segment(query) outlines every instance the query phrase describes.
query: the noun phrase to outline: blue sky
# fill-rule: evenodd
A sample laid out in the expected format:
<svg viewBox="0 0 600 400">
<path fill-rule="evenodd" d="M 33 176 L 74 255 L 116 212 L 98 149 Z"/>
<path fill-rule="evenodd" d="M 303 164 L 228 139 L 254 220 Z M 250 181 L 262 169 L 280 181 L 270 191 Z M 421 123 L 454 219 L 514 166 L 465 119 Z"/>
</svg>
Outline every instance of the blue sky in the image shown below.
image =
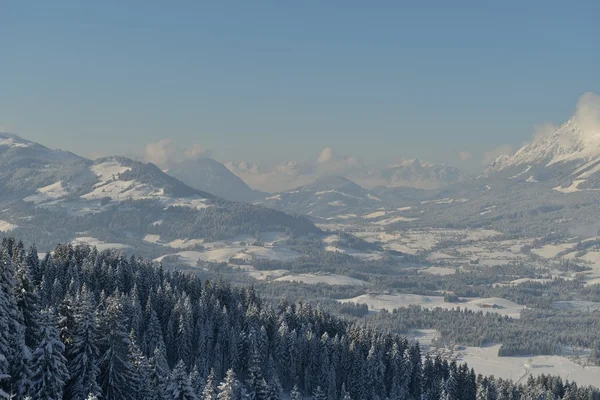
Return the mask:
<svg viewBox="0 0 600 400">
<path fill-rule="evenodd" d="M 315 159 L 326 145 L 338 154 L 357 156 L 369 161 L 416 157 L 459 164 L 458 153 L 470 152 L 473 164 L 486 151 L 505 145 L 518 146 L 531 138 L 534 124 L 565 121 L 572 113 L 578 98 L 586 92 L 600 93 L 599 2 L 508 1 L 504 2 L 302 1 L 216 2 L 112 1 L 90 2 L 57 0 L 52 2 L 0 2 L 0 127 L 52 147 L 67 149 L 88 156 L 142 152 L 145 144 L 166 138 L 185 148 L 196 144 L 210 150 L 216 158 L 266 161 Z"/>
</svg>

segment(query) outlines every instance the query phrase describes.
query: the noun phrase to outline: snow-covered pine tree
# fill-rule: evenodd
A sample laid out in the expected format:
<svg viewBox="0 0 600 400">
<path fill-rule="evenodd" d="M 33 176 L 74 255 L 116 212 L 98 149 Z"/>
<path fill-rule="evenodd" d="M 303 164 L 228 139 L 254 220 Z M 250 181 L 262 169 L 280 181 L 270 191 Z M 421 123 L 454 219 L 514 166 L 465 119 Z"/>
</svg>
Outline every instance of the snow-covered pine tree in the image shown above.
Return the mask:
<svg viewBox="0 0 600 400">
<path fill-rule="evenodd" d="M 24 326 L 25 344 L 32 350 L 36 348 L 40 338 L 41 329 L 40 324 L 40 301 L 35 289 L 32 279 L 29 265 L 22 263 L 17 265 L 16 278 L 16 292 L 17 305 L 22 316 L 22 322 Z"/>
<path fill-rule="evenodd" d="M 312 398 L 312 400 L 327 400 L 327 396 L 320 386 L 317 386 L 317 387 L 313 393 Z"/>
<path fill-rule="evenodd" d="M 190 382 L 192 386 L 192 388 L 197 397 L 201 397 L 202 394 L 204 389 L 204 380 L 203 378 L 200 374 L 198 367 L 195 365 L 191 373 L 190 374 Z"/>
<path fill-rule="evenodd" d="M 9 248 L 10 243 L 6 239 L 2 242 L 4 247 L 0 254 L 0 380 L 0 393 L 21 396 L 29 385 L 29 360 L 31 353 L 26 347 L 25 340 L 25 329 L 22 323 L 23 318 L 18 306 L 17 296 L 15 292 L 16 286 L 15 269 Z"/>
<path fill-rule="evenodd" d="M 150 378 L 151 386 L 155 394 L 155 399 L 164 399 L 166 395 L 166 391 L 168 382 L 168 377 L 170 376 L 170 372 L 166 357 L 166 352 L 163 344 L 161 341 L 154 351 L 154 355 L 150 360 L 151 373 Z"/>
<path fill-rule="evenodd" d="M 14 353 L 13 362 L 10 368 L 10 374 L 12 383 L 11 388 L 11 398 L 16 400 L 25 399 L 30 389 L 32 384 L 31 380 L 32 376 L 31 367 L 31 362 L 32 354 L 30 349 L 25 342 L 25 330 L 23 325 L 18 325 L 16 331 L 13 336 L 14 343 L 12 345 Z"/>
<path fill-rule="evenodd" d="M 301 395 L 300 393 L 297 385 L 294 385 L 293 389 L 291 391 L 290 396 L 290 400 L 299 400 L 301 399 Z"/>
<path fill-rule="evenodd" d="M 179 400 L 196 400 L 197 398 L 192 387 L 186 368 L 185 363 L 181 359 L 172 371 L 167 388 L 167 393 L 168 399 Z"/>
<path fill-rule="evenodd" d="M 343 400 L 352 400 L 352 399 L 349 392 L 346 389 L 345 384 L 342 384 L 341 392 L 340 395 L 340 399 Z"/>
<path fill-rule="evenodd" d="M 85 399 L 88 395 L 101 395 L 101 390 L 97 382 L 99 374 L 98 361 L 99 360 L 98 337 L 95 309 L 92 299 L 85 285 L 84 285 L 79 296 L 77 309 L 75 315 L 75 328 L 73 344 L 70 351 L 68 367 L 71 379 L 69 386 L 67 391 L 73 400 Z"/>
<path fill-rule="evenodd" d="M 217 400 L 217 388 L 216 386 L 214 370 L 212 370 L 207 378 L 203 393 L 202 400 Z"/>
<path fill-rule="evenodd" d="M 32 356 L 32 386 L 31 393 L 35 394 L 36 398 L 52 400 L 59 400 L 63 398 L 63 393 L 66 382 L 69 376 L 64 355 L 65 346 L 60 340 L 58 331 L 54 325 L 54 312 L 51 310 L 42 313 L 42 324 L 41 341 Z"/>
<path fill-rule="evenodd" d="M 126 322 L 123 315 L 122 300 L 118 298 L 110 298 L 108 301 L 108 307 L 102 318 L 101 325 L 101 336 L 104 342 L 101 351 L 103 352 L 100 362 L 100 386 L 102 390 L 103 397 L 107 400 L 135 400 L 135 393 L 130 390 L 130 383 L 137 381 L 134 367 L 131 363 L 130 348 L 130 339 L 126 330 Z"/>
<path fill-rule="evenodd" d="M 217 396 L 217 400 L 240 400 L 241 398 L 240 383 L 237 379 L 235 374 L 232 369 L 229 369 L 226 374 L 225 380 L 220 384 L 218 388 L 219 392 Z"/>
</svg>

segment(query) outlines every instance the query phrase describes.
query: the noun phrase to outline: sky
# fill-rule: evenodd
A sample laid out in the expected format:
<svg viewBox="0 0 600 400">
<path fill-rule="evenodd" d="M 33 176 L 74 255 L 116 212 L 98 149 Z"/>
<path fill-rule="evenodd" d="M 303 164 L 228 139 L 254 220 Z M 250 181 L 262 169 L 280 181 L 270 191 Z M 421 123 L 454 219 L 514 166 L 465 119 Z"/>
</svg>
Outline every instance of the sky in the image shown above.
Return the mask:
<svg viewBox="0 0 600 400">
<path fill-rule="evenodd" d="M 0 1 L 0 128 L 52 147 L 66 149 L 88 157 L 116 154 L 143 154 L 147 144 L 168 141 L 179 148 L 210 152 L 216 159 L 273 162 L 288 160 L 316 160 L 327 147 L 340 156 L 354 157 L 371 162 L 384 162 L 414 157 L 461 166 L 474 166 L 531 140 L 538 125 L 563 123 L 573 112 L 578 99 L 586 92 L 600 93 L 600 23 L 600 2 L 511 1 L 495 2 L 468 1 L 328 1 L 218 1 L 112 1 L 90 2 L 57 0 L 50 2 Z"/>
</svg>

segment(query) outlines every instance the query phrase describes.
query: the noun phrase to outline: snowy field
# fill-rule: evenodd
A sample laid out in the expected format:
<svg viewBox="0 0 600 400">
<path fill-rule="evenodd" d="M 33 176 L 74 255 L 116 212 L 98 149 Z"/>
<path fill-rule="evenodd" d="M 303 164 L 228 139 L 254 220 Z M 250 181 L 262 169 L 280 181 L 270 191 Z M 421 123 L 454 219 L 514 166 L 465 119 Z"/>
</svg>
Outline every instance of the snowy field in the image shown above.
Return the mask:
<svg viewBox="0 0 600 400">
<path fill-rule="evenodd" d="M 179 262 L 185 265 L 192 266 L 196 266 L 198 261 L 220 263 L 229 263 L 230 259 L 246 260 L 259 259 L 266 259 L 284 261 L 288 261 L 302 256 L 301 254 L 286 248 L 280 247 L 241 246 L 230 246 L 227 247 L 208 249 L 204 251 L 181 251 L 176 253 L 164 255 L 155 259 L 156 262 L 162 262 L 165 257 L 171 256 L 175 256 L 179 258 Z"/>
<path fill-rule="evenodd" d="M 109 243 L 105 242 L 93 237 L 77 237 L 71 242 L 75 245 L 80 244 L 85 244 L 90 246 L 95 247 L 100 251 L 108 249 L 125 249 L 131 247 L 125 244 L 119 243 Z"/>
<path fill-rule="evenodd" d="M 62 181 L 59 181 L 50 185 L 37 189 L 36 194 L 25 197 L 23 200 L 27 202 L 33 202 L 34 204 L 38 204 L 57 199 L 67 196 L 68 194 L 67 190 L 63 186 Z"/>
<path fill-rule="evenodd" d="M 511 357 L 498 357 L 498 351 L 501 345 L 497 345 L 482 348 L 474 347 L 467 347 L 459 351 L 457 361 L 466 362 L 479 373 L 486 375 L 493 375 L 498 378 L 511 379 L 519 383 L 525 383 L 530 375 L 535 377 L 543 374 L 561 376 L 564 380 L 568 379 L 576 382 L 580 385 L 591 385 L 600 388 L 600 367 L 594 366 L 582 366 L 568 358 L 560 356 Z"/>
<path fill-rule="evenodd" d="M 455 268 L 442 267 L 432 266 L 430 267 L 419 270 L 419 273 L 425 273 L 433 275 L 438 275 L 442 276 L 453 275 L 457 272 Z"/>
<path fill-rule="evenodd" d="M 280 281 L 298 282 L 302 283 L 313 284 L 324 283 L 330 285 L 338 285 L 361 286 L 369 284 L 364 281 L 357 279 L 340 275 L 332 274 L 296 274 L 294 275 L 288 275 L 275 279 L 277 281 L 282 282 Z"/>
<path fill-rule="evenodd" d="M 424 308 L 433 309 L 438 307 L 446 309 L 455 309 L 458 307 L 475 311 L 489 312 L 514 318 L 520 318 L 520 313 L 525 307 L 517 304 L 511 301 L 499 298 L 494 298 L 460 299 L 464 301 L 460 303 L 447 303 L 442 296 L 426 296 L 411 294 L 398 294 L 388 295 L 366 294 L 351 299 L 339 300 L 342 302 L 350 302 L 367 304 L 370 310 L 378 311 L 384 309 L 391 311 L 396 308 L 405 307 L 412 305 L 419 305 Z"/>
</svg>

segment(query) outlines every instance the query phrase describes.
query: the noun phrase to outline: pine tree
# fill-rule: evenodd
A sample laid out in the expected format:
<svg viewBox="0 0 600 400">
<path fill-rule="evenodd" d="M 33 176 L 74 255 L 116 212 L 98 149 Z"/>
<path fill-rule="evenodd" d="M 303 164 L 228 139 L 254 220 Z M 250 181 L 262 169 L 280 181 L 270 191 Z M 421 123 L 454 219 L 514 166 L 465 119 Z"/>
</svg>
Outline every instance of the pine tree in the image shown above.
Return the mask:
<svg viewBox="0 0 600 400">
<path fill-rule="evenodd" d="M 190 373 L 190 382 L 192 386 L 192 388 L 197 397 L 201 397 L 202 394 L 204 389 L 204 380 L 200 374 L 197 366 L 194 366 L 194 370 L 193 368 L 191 375 Z"/>
<path fill-rule="evenodd" d="M 13 347 L 14 352 L 13 363 L 10 369 L 10 374 L 12 379 L 11 394 L 13 399 L 24 399 L 32 386 L 31 377 L 32 379 L 32 372 L 30 367 L 32 355 L 30 348 L 25 344 L 25 331 L 24 326 L 18 324 L 18 331 L 16 331 L 13 337 L 14 342 Z M 42 332 L 40 331 L 38 335 Z"/>
<path fill-rule="evenodd" d="M 340 395 L 340 399 L 343 400 L 352 400 L 352 399 L 349 392 L 346 389 L 345 384 L 342 384 L 341 392 Z"/>
<path fill-rule="evenodd" d="M 301 395 L 298 389 L 298 386 L 296 385 L 295 384 L 290 394 L 290 400 L 299 400 L 301 399 Z"/>
<path fill-rule="evenodd" d="M 167 387 L 168 398 L 175 400 L 193 400 L 197 399 L 192 387 L 184 362 L 180 360 L 172 372 Z"/>
<path fill-rule="evenodd" d="M 58 331 L 53 325 L 53 318 L 50 311 L 42 317 L 42 325 L 41 340 L 37 348 L 32 355 L 32 393 L 35 393 L 36 398 L 57 400 L 62 399 L 64 387 L 69 376 L 64 355 L 65 346 L 60 340 Z"/>
<path fill-rule="evenodd" d="M 80 295 L 78 308 L 75 317 L 75 328 L 73 344 L 70 351 L 68 368 L 70 373 L 71 380 L 68 391 L 73 400 L 85 399 L 89 395 L 101 395 L 101 390 L 97 382 L 100 371 L 98 367 L 99 351 L 97 346 L 98 338 L 96 316 L 92 301 L 86 287 L 84 286 Z"/>
<path fill-rule="evenodd" d="M 25 328 L 25 344 L 31 349 L 35 349 L 40 339 L 41 328 L 39 323 L 40 319 L 40 301 L 35 289 L 28 266 L 22 264 L 17 267 L 16 282 L 16 293 L 17 305 L 23 318 L 22 322 Z"/>
<path fill-rule="evenodd" d="M 16 364 L 21 365 L 27 361 L 20 358 L 23 357 L 20 344 L 24 329 L 21 322 L 22 320 L 17 304 L 17 299 L 15 293 L 16 282 L 14 277 L 15 273 L 11 257 L 5 246 L 0 254 L 0 392 L 4 395 L 12 392 L 18 377 L 11 377 L 11 371 Z"/>
<path fill-rule="evenodd" d="M 217 396 L 218 400 L 241 400 L 240 383 L 236 378 L 235 374 L 232 369 L 228 369 L 225 380 L 220 384 L 218 388 L 219 392 Z"/>
<path fill-rule="evenodd" d="M 211 370 L 206 382 L 203 393 L 202 400 L 217 400 L 217 389 L 215 381 L 215 377 L 214 370 Z"/>
<path fill-rule="evenodd" d="M 137 382 L 134 368 L 130 361 L 130 340 L 129 336 L 125 330 L 126 322 L 123 316 L 123 311 L 120 299 L 110 299 L 108 303 L 106 314 L 103 318 L 102 336 L 104 339 L 103 354 L 100 360 L 100 386 L 102 390 L 103 396 L 106 400 L 135 400 L 135 394 L 130 389 L 130 382 Z"/>
<path fill-rule="evenodd" d="M 170 372 L 166 357 L 166 352 L 164 348 L 164 344 L 160 343 L 158 347 L 154 349 L 154 354 L 150 361 L 150 366 L 151 372 L 150 379 L 151 387 L 157 399 L 164 399 L 167 394 L 168 377 L 170 376 Z"/>
<path fill-rule="evenodd" d="M 317 387 L 313 393 L 312 398 L 312 400 L 327 400 L 327 396 L 321 388 L 322 387 L 318 386 Z"/>
</svg>

